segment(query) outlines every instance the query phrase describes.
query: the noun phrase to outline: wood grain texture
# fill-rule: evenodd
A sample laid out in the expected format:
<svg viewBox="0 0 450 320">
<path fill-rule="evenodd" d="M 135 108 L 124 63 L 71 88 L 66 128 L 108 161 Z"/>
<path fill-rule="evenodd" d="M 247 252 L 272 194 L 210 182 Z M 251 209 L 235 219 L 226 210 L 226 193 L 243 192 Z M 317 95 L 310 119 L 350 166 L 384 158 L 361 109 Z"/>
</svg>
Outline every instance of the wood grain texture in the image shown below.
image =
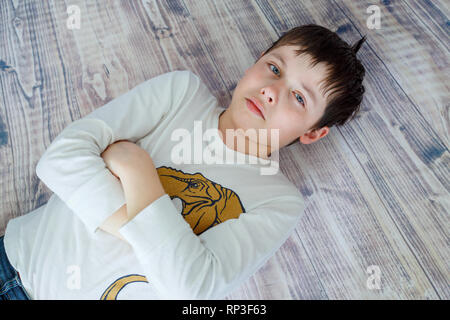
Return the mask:
<svg viewBox="0 0 450 320">
<path fill-rule="evenodd" d="M 449 180 L 449 53 L 448 8 L 445 1 L 380 1 L 381 29 L 367 29 L 367 8 L 373 3 L 367 0 L 239 1 L 148 0 L 134 1 L 0 1 L 0 234 L 4 233 L 8 221 L 46 203 L 52 193 L 35 175 L 36 164 L 53 139 L 68 125 L 149 78 L 174 70 L 191 70 L 203 80 L 222 106 L 230 104 L 233 91 L 246 69 L 284 32 L 298 25 L 316 23 L 337 32 L 346 42 L 353 43 L 366 34 L 367 40 L 358 54 L 366 68 L 366 95 L 358 118 L 344 126 L 332 128 L 328 137 L 310 145 L 291 145 L 280 152 L 280 168 L 306 198 L 306 209 L 295 232 L 275 255 L 250 279 L 225 299 L 449 299 Z M 67 28 L 67 8 L 77 4 L 81 14 L 81 30 Z M 377 265 L 382 273 L 380 290 L 369 290 L 367 267 Z"/>
</svg>

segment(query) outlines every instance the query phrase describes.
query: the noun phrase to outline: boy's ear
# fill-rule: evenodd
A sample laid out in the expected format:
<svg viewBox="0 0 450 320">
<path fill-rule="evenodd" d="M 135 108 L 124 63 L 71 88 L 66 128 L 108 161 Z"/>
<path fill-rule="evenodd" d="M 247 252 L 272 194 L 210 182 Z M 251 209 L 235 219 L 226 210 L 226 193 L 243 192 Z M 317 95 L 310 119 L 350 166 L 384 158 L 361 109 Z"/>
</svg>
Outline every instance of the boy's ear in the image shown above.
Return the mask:
<svg viewBox="0 0 450 320">
<path fill-rule="evenodd" d="M 318 129 L 313 130 L 306 133 L 302 136 L 299 137 L 300 142 L 304 144 L 310 144 L 319 140 L 324 137 L 328 134 L 330 129 L 328 129 L 330 128 L 325 126 L 325 127 Z"/>
</svg>

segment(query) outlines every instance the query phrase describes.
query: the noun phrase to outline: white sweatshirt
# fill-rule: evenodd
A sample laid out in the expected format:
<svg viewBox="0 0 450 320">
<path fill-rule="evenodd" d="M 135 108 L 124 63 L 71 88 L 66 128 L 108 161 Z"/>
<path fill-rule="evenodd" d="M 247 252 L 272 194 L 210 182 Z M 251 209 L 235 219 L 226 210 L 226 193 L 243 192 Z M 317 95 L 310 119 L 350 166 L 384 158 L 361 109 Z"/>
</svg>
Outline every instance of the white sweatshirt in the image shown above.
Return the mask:
<svg viewBox="0 0 450 320">
<path fill-rule="evenodd" d="M 29 295 L 34 299 L 222 299 L 242 284 L 262 266 L 289 237 L 304 210 L 304 202 L 298 190 L 279 170 L 276 174 L 261 174 L 261 159 L 232 150 L 224 144 L 217 129 L 220 114 L 224 111 L 202 81 L 190 71 L 173 71 L 150 79 L 68 126 L 53 141 L 37 164 L 36 174 L 54 193 L 46 204 L 27 214 L 8 221 L 5 237 L 5 246 L 8 258 L 19 273 Z M 152 203 L 119 230 L 127 243 L 97 228 L 126 202 L 120 181 L 109 171 L 100 155 L 108 146 L 118 140 L 130 140 L 146 150 L 152 158 L 166 193 Z M 192 157 L 208 153 L 217 163 L 207 164 L 203 161 L 180 163 L 175 156 L 181 138 L 172 137 L 172 133 L 185 129 L 188 138 L 196 139 L 199 122 L 203 131 L 212 129 L 213 136 L 199 145 L 192 144 Z M 223 156 L 245 156 L 245 163 L 219 163 Z"/>
</svg>

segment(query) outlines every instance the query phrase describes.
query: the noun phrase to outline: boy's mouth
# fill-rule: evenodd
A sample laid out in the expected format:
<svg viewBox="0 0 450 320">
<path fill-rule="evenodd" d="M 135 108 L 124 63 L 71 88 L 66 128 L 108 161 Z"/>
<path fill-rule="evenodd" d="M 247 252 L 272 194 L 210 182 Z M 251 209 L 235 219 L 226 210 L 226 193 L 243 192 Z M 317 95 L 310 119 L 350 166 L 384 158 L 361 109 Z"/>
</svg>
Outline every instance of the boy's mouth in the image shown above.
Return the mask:
<svg viewBox="0 0 450 320">
<path fill-rule="evenodd" d="M 246 104 L 248 109 L 254 113 L 261 117 L 265 120 L 264 114 L 262 112 L 258 106 L 251 100 L 246 98 Z"/>
</svg>

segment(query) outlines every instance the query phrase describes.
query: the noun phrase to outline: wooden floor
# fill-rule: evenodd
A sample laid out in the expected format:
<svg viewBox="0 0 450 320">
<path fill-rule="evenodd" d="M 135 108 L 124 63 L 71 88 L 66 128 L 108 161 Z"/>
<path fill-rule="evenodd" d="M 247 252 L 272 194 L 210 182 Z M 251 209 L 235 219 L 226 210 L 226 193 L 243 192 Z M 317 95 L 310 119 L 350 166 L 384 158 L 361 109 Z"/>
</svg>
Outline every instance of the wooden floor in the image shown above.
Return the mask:
<svg viewBox="0 0 450 320">
<path fill-rule="evenodd" d="M 244 285 L 226 298 L 233 299 L 449 299 L 449 215 L 450 209 L 449 100 L 449 9 L 447 0 L 401 0 L 367 1 L 289 0 L 285 1 L 247 0 L 98 1 L 62 0 L 38 1 L 0 0 L 0 235 L 4 232 L 8 220 L 24 214 L 46 203 L 51 193 L 35 175 L 36 164 L 53 139 L 68 125 L 149 78 L 174 70 L 191 70 L 204 81 L 223 106 L 228 106 L 234 89 L 246 69 L 284 32 L 298 25 L 316 23 L 335 31 L 346 41 L 353 43 L 367 34 L 367 41 L 358 53 L 366 67 L 366 95 L 359 117 L 342 127 L 334 127 L 326 138 L 311 145 L 294 145 L 280 151 L 280 168 L 305 196 L 307 205 L 305 213 L 295 232 L 272 259 Z M 78 5 L 81 16 L 81 30 L 67 28 L 68 5 Z M 369 29 L 367 8 L 376 3 L 381 13 L 381 29 Z"/>
</svg>

